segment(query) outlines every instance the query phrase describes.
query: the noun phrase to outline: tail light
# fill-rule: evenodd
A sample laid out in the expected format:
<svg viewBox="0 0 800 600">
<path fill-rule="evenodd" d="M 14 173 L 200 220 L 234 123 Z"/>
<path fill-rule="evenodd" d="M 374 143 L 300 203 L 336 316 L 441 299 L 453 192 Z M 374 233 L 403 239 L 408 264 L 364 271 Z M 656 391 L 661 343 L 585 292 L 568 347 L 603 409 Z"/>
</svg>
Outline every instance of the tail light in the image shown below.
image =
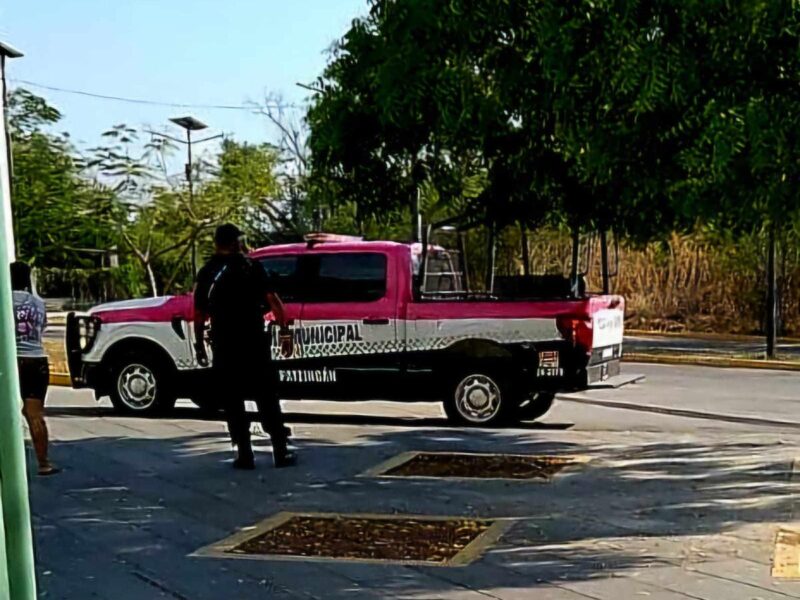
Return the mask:
<svg viewBox="0 0 800 600">
<path fill-rule="evenodd" d="M 587 355 L 591 354 L 593 342 L 593 333 L 591 320 L 587 317 L 564 316 L 557 318 L 557 327 L 566 340 L 572 343 L 573 347 L 579 348 L 584 351 Z"/>
</svg>

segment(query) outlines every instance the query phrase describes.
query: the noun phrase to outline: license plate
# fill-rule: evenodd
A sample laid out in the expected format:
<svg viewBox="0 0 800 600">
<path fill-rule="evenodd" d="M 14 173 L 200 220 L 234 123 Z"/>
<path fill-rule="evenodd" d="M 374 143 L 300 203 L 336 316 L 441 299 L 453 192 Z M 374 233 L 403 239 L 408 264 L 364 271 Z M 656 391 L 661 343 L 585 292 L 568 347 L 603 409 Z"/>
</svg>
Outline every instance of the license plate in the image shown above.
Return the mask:
<svg viewBox="0 0 800 600">
<path fill-rule="evenodd" d="M 539 363 L 538 361 L 537 376 L 540 377 L 559 377 L 563 376 L 563 369 L 559 367 L 559 353 L 556 351 L 540 351 L 538 354 Z"/>
<path fill-rule="evenodd" d="M 603 359 L 607 359 L 613 357 L 614 349 L 610 347 L 605 349 L 602 352 L 602 357 Z"/>
<path fill-rule="evenodd" d="M 537 377 L 559 377 L 563 376 L 563 369 L 559 368 L 545 367 L 539 367 L 537 370 Z"/>
</svg>

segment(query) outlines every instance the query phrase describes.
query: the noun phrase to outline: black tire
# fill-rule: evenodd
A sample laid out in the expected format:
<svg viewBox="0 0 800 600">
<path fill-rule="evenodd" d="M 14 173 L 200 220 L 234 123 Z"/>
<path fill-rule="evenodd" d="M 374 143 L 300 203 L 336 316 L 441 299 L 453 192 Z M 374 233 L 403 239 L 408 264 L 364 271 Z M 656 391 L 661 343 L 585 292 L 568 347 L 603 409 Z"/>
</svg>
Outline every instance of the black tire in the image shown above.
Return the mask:
<svg viewBox="0 0 800 600">
<path fill-rule="evenodd" d="M 458 425 L 474 427 L 491 427 L 505 424 L 512 407 L 510 388 L 506 383 L 504 378 L 496 374 L 479 369 L 463 372 L 452 379 L 445 396 L 443 404 L 446 415 L 451 422 Z"/>
<path fill-rule="evenodd" d="M 109 384 L 111 401 L 117 411 L 127 415 L 151 416 L 165 413 L 173 408 L 177 398 L 174 382 L 174 371 L 157 358 L 138 354 L 125 354 L 113 360 L 109 372 Z"/>
<path fill-rule="evenodd" d="M 534 421 L 544 416 L 552 407 L 555 397 L 555 393 L 551 392 L 537 392 L 529 395 L 516 409 L 516 416 L 519 421 Z"/>
</svg>

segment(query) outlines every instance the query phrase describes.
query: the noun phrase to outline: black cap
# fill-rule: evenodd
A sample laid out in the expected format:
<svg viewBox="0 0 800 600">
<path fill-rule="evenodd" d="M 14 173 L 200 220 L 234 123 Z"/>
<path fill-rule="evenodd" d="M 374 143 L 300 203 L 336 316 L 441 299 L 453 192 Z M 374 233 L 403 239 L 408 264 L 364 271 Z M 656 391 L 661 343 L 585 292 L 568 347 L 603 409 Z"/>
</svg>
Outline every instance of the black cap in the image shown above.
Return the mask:
<svg viewBox="0 0 800 600">
<path fill-rule="evenodd" d="M 11 285 L 13 291 L 24 291 L 32 289 L 31 273 L 31 269 L 29 265 L 23 262 L 17 261 L 10 264 Z"/>
<path fill-rule="evenodd" d="M 217 245 L 224 246 L 228 246 L 239 240 L 242 235 L 242 233 L 236 225 L 230 223 L 226 223 L 217 227 L 214 237 L 214 240 Z"/>
</svg>

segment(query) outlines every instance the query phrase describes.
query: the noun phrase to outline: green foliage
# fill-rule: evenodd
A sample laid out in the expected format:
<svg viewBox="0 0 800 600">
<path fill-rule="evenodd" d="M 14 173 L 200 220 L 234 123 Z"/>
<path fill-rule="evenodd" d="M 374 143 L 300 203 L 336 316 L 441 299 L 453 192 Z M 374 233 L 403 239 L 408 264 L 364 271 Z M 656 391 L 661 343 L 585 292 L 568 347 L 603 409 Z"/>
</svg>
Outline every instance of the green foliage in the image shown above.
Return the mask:
<svg viewBox="0 0 800 600">
<path fill-rule="evenodd" d="M 613 229 L 640 243 L 676 229 L 691 229 L 699 218 L 746 230 L 796 213 L 798 103 L 798 43 L 800 7 L 791 0 L 658 0 L 553 0 L 495 1 L 373 0 L 369 15 L 357 21 L 335 47 L 330 63 L 320 78 L 308 117 L 315 180 L 341 201 L 356 202 L 362 214 L 381 214 L 410 206 L 415 188 L 422 180 L 435 189 L 449 210 L 469 210 L 501 223 L 522 221 L 533 227 L 555 218 L 588 229 Z M 470 202 L 464 192 L 464 180 L 476 176 L 485 184 Z"/>
<path fill-rule="evenodd" d="M 194 193 L 190 196 L 185 180 L 168 175 L 169 158 L 179 147 L 159 135 L 142 144 L 137 129 L 118 124 L 103 134 L 104 143 L 80 156 L 69 143 L 68 136 L 50 133 L 62 115 L 43 99 L 21 88 L 11 94 L 9 115 L 14 161 L 12 201 L 16 236 L 21 256 L 39 268 L 44 291 L 59 295 L 87 296 L 98 299 L 187 291 L 192 288 L 191 248 L 199 248 L 199 259 L 211 249 L 211 230 L 222 221 L 236 221 L 246 229 L 254 243 L 263 243 L 275 229 L 285 227 L 287 221 L 276 176 L 277 155 L 273 147 L 225 141 L 218 156 L 194 163 Z"/>
<path fill-rule="evenodd" d="M 113 209 L 113 195 L 80 177 L 81 164 L 75 158 L 67 136 L 49 133 L 49 127 L 58 122 L 60 114 L 42 99 L 24 90 L 16 90 L 10 95 L 9 110 L 9 121 L 13 155 L 13 173 L 12 178 L 14 229 L 20 257 L 41 268 L 77 269 L 97 266 L 97 254 L 85 250 L 110 249 L 114 244 L 114 237 L 103 224 L 106 217 Z"/>
</svg>

